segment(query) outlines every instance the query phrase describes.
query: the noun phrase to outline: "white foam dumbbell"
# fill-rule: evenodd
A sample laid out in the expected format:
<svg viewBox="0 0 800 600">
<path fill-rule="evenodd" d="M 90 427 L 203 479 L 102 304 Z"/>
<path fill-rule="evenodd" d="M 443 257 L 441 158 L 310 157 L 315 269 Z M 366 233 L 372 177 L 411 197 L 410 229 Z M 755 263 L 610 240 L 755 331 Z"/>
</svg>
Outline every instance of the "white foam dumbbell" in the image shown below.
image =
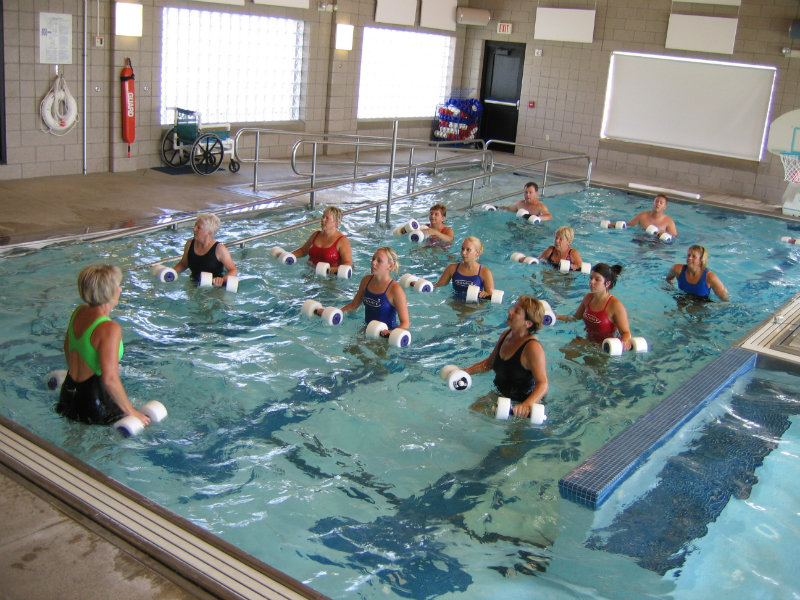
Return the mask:
<svg viewBox="0 0 800 600">
<path fill-rule="evenodd" d="M 516 215 L 517 217 L 522 218 L 527 218 L 530 214 L 530 212 L 523 208 L 521 208 L 517 210 Z"/>
<path fill-rule="evenodd" d="M 351 279 L 353 271 L 351 265 L 340 265 L 337 270 L 337 278 L 342 279 Z"/>
<path fill-rule="evenodd" d="M 419 222 L 414 219 L 410 219 L 409 221 L 399 226 L 392 231 L 395 236 L 400 236 L 405 235 L 411 232 L 420 228 Z"/>
<path fill-rule="evenodd" d="M 236 276 L 229 275 L 226 279 L 226 291 L 234 293 L 238 292 L 239 278 Z"/>
<path fill-rule="evenodd" d="M 506 397 L 497 397 L 497 405 L 496 409 L 495 418 L 499 420 L 508 420 L 510 415 L 511 409 L 511 399 Z"/>
<path fill-rule="evenodd" d="M 366 331 L 366 335 L 368 338 L 372 338 L 376 339 L 381 337 L 381 332 L 388 329 L 387 325 L 381 321 L 376 320 L 372 320 L 367 324 Z"/>
<path fill-rule="evenodd" d="M 658 237 L 662 242 L 667 243 L 671 243 L 673 240 L 673 236 L 669 233 L 665 231 L 660 233 Z"/>
<path fill-rule="evenodd" d="M 545 413 L 545 406 L 539 403 L 535 403 L 532 407 L 530 415 L 530 420 L 532 425 L 542 425 L 547 418 L 547 416 Z"/>
<path fill-rule="evenodd" d="M 533 215 L 531 214 L 526 217 L 525 218 L 529 224 L 535 225 L 536 224 L 540 224 L 541 222 L 541 217 L 537 215 Z"/>
<path fill-rule="evenodd" d="M 626 221 L 622 220 L 614 222 L 614 228 L 617 229 L 626 229 L 627 225 Z"/>
<path fill-rule="evenodd" d="M 612 356 L 618 356 L 622 354 L 624 347 L 621 340 L 618 338 L 607 338 L 603 341 L 602 345 L 604 352 Z"/>
<path fill-rule="evenodd" d="M 200 274 L 199 287 L 212 287 L 213 283 L 213 274 L 209 272 L 201 272 Z"/>
<path fill-rule="evenodd" d="M 500 304 L 503 302 L 504 294 L 503 290 L 494 289 L 492 293 L 490 301 L 494 304 Z"/>
<path fill-rule="evenodd" d="M 59 390 L 61 387 L 67 375 L 67 370 L 54 370 L 47 374 L 45 381 L 46 385 L 49 390 Z"/>
<path fill-rule="evenodd" d="M 513 252 L 510 256 L 510 260 L 521 263 L 525 258 L 524 254 L 520 252 Z"/>
<path fill-rule="evenodd" d="M 324 323 L 328 325 L 337 325 L 341 323 L 344 315 L 341 310 L 333 306 L 325 307 L 319 302 L 312 299 L 310 299 L 305 301 L 301 309 L 302 314 L 309 318 L 317 316 L 316 310 L 322 309 L 322 314 L 320 315 Z"/>
<path fill-rule="evenodd" d="M 411 342 L 411 335 L 409 331 L 398 327 L 393 330 L 390 335 L 388 341 L 390 345 L 396 347 L 401 348 L 409 346 Z"/>
<path fill-rule="evenodd" d="M 600 221 L 600 227 L 606 229 L 610 228 L 611 224 L 612 223 L 608 220 L 604 220 L 606 219 Z"/>
<path fill-rule="evenodd" d="M 548 302 L 544 300 L 540 300 L 545 310 L 545 314 L 542 322 L 543 326 L 553 326 L 557 321 L 557 317 L 551 306 Z"/>
<path fill-rule="evenodd" d="M 422 278 L 416 278 L 410 283 L 410 287 L 419 292 L 428 293 L 433 291 L 433 284 L 429 281 Z"/>
<path fill-rule="evenodd" d="M 120 419 L 113 424 L 114 428 L 126 437 L 132 437 L 138 435 L 144 428 L 143 424 L 136 416 L 130 415 Z M 154 400 L 146 403 L 139 411 L 151 418 L 151 422 L 157 423 L 164 419 L 167 415 L 166 409 L 162 403 Z"/>
<path fill-rule="evenodd" d="M 586 274 L 590 274 L 591 272 L 591 263 L 586 262 L 582 262 L 581 265 L 581 273 Z"/>
<path fill-rule="evenodd" d="M 559 265 L 559 270 L 562 272 L 569 272 L 571 269 L 571 261 L 568 259 L 561 259 Z"/>
<path fill-rule="evenodd" d="M 270 250 L 271 255 L 275 258 L 281 263 L 290 265 L 296 263 L 296 256 L 292 253 L 285 250 L 282 247 L 276 246 Z"/>
<path fill-rule="evenodd" d="M 492 212 L 497 211 L 497 206 L 492 204 L 484 204 L 483 206 L 483 210 L 488 212 Z"/>
<path fill-rule="evenodd" d="M 425 238 L 425 233 L 421 230 L 417 230 L 409 232 L 408 239 L 412 242 L 417 243 L 422 242 Z"/>
<path fill-rule="evenodd" d="M 536 257 L 526 256 L 522 261 L 523 264 L 539 264 L 540 260 Z"/>
<path fill-rule="evenodd" d="M 324 277 L 328 275 L 330 271 L 330 264 L 326 262 L 318 262 L 315 267 L 315 275 L 318 277 Z"/>
<path fill-rule="evenodd" d="M 418 277 L 410 273 L 406 273 L 401 276 L 398 281 L 403 287 L 408 288 L 410 287 L 412 283 L 418 279 Z"/>
<path fill-rule="evenodd" d="M 632 337 L 631 340 L 632 345 L 632 349 L 636 352 L 641 353 L 645 353 L 649 351 L 649 347 L 648 343 L 644 337 Z"/>
<path fill-rule="evenodd" d="M 470 375 L 456 365 L 446 365 L 440 369 L 440 375 L 447 383 L 448 388 L 453 391 L 465 391 L 471 388 L 472 381 Z"/>
<path fill-rule="evenodd" d="M 168 266 L 161 264 L 151 266 L 151 274 L 157 277 L 161 282 L 165 283 L 174 282 L 177 278 L 177 272 L 173 269 Z"/>
<path fill-rule="evenodd" d="M 651 224 L 645 229 L 646 233 L 650 234 L 651 235 L 657 235 L 660 231 L 657 225 Z"/>
<path fill-rule="evenodd" d="M 466 293 L 466 302 L 475 303 L 479 301 L 479 297 L 480 287 L 472 284 L 468 286 Z"/>
</svg>

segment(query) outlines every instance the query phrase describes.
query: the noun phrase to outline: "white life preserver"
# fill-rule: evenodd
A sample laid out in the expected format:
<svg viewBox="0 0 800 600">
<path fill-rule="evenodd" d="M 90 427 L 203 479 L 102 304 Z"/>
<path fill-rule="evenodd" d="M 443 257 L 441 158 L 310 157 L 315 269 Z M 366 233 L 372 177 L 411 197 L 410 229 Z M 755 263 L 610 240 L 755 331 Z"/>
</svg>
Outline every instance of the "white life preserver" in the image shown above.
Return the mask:
<svg viewBox="0 0 800 600">
<path fill-rule="evenodd" d="M 77 120 L 78 112 L 77 103 L 64 82 L 62 76 L 59 75 L 50 90 L 43 98 L 40 107 L 40 113 L 43 121 L 51 134 L 62 135 L 66 133 L 73 127 Z M 62 104 L 64 109 L 62 114 Z"/>
</svg>

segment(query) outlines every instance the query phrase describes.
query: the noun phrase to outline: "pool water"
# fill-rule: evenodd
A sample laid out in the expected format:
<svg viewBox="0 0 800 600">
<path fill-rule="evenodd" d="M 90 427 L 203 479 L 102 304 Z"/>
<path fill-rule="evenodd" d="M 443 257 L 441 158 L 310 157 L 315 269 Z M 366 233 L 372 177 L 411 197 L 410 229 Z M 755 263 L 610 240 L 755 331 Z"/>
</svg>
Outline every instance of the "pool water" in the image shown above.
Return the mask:
<svg viewBox="0 0 800 600">
<path fill-rule="evenodd" d="M 0 355 L 7 374 L 2 383 L 3 414 L 139 492 L 333 598 L 530 597 L 532 589 L 545 598 L 612 597 L 620 592 L 670 594 L 681 578 L 643 567 L 629 557 L 587 545 L 593 513 L 559 498 L 557 480 L 680 385 L 791 296 L 800 283 L 799 250 L 780 242 L 781 235 L 792 235 L 786 222 L 673 202 L 667 208 L 681 235 L 671 246 L 654 242 L 640 230 L 601 231 L 599 220 L 628 218 L 652 205 L 649 198 L 593 189 L 544 198 L 556 220 L 533 227 L 507 211 L 464 210 L 468 189 L 393 205 L 392 227 L 413 216 L 423 221 L 431 204 L 444 200 L 457 241 L 451 246 L 417 245 L 393 235 L 373 210 L 347 215 L 341 227 L 354 247 L 355 274 L 353 280 L 317 279 L 308 265 L 281 266 L 269 254 L 270 246 L 298 247 L 314 229 L 299 229 L 239 247 L 229 244 L 240 274 L 239 294 L 195 288 L 185 275 L 174 284 L 161 284 L 139 265 L 181 253 L 189 228 L 108 242 L 53 248 L 0 261 L 3 280 Z M 627 307 L 633 333 L 650 341 L 650 353 L 612 358 L 575 340 L 584 333 L 581 323 L 558 324 L 538 334 L 546 352 L 549 383 L 546 427 L 536 429 L 523 420 L 501 422 L 467 407 L 491 388 L 492 374 L 477 375 L 469 392 L 449 392 L 437 373 L 444 364 L 470 365 L 488 355 L 502 331 L 507 310 L 521 293 L 547 299 L 558 314 L 573 313 L 588 288 L 588 276 L 509 262 L 513 250 L 537 256 L 552 242 L 555 229 L 564 223 L 576 228 L 575 246 L 587 262 L 621 263 L 625 268 L 614 292 Z M 79 302 L 75 281 L 80 268 L 102 260 L 127 268 L 122 301 L 112 315 L 124 330 L 123 382 L 136 405 L 157 398 L 168 406 L 169 418 L 133 439 L 122 439 L 110 429 L 68 423 L 54 413 L 55 395 L 42 388 L 44 374 L 63 365 L 63 335 L 71 309 Z M 448 288 L 425 294 L 407 291 L 413 340 L 410 348 L 396 349 L 364 337 L 361 309 L 335 328 L 301 316 L 300 307 L 309 298 L 340 307 L 351 299 L 376 247 L 391 244 L 400 254 L 401 270 L 435 281 L 448 263 L 457 261 L 462 238 L 476 234 L 486 244 L 482 260 L 506 295 L 503 305 L 466 306 L 453 300 Z M 730 289 L 732 302 L 689 302 L 663 281 L 671 264 L 684 262 L 687 246 L 697 241 L 709 248 L 710 267 Z M 283 210 L 224 222 L 218 238 L 225 243 L 309 218 L 308 214 Z M 526 179 L 508 176 L 480 190 L 485 197 L 520 188 Z M 385 184 L 350 189 L 354 202 L 385 197 Z M 794 575 L 781 569 L 768 576 L 787 583 Z M 747 548 L 748 539 L 725 541 Z"/>
</svg>

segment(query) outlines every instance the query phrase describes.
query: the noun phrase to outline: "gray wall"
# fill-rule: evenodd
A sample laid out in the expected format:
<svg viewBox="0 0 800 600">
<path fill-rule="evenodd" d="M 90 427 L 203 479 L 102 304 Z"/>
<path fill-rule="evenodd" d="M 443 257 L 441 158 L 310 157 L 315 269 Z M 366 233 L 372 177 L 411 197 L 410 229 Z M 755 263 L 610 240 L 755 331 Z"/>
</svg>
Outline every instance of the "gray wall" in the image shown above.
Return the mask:
<svg viewBox="0 0 800 600">
<path fill-rule="evenodd" d="M 673 181 L 676 187 L 711 190 L 778 201 L 785 187 L 780 160 L 768 154 L 759 164 L 654 148 L 599 141 L 609 56 L 616 49 L 774 65 L 779 71 L 771 118 L 797 108 L 800 59 L 786 59 L 779 50 L 792 44 L 788 32 L 791 21 L 799 16 L 798 0 L 743 0 L 741 8 L 717 8 L 659 0 L 598 0 L 593 44 L 538 41 L 533 39 L 536 5 L 533 0 L 469 0 L 470 7 L 491 9 L 494 18 L 486 27 L 458 26 L 454 86 L 478 93 L 484 42 L 487 38 L 525 43 L 527 47 L 517 142 L 585 153 L 593 157 L 597 168 L 642 181 Z M 83 39 L 84 5 L 82 0 L 3 0 L 8 164 L 0 166 L 0 180 L 82 173 L 85 127 L 87 172 L 127 171 L 160 165 L 160 141 L 164 128 L 159 125 L 160 9 L 167 4 L 161 0 L 143 0 L 146 30 L 142 39 L 116 38 L 112 32 L 113 2 L 88 0 L 87 119 L 62 138 L 40 131 L 39 104 L 55 76 L 53 66 L 38 64 L 38 12 L 73 14 L 74 62 L 63 69 L 72 92 L 81 107 L 83 99 Z M 317 0 L 311 0 L 311 10 L 287 9 L 250 4 L 240 7 L 201 2 L 173 2 L 168 5 L 299 18 L 306 20 L 305 89 L 301 122 L 265 124 L 305 132 L 391 134 L 391 121 L 359 122 L 356 117 L 361 28 L 374 22 L 375 0 L 339 0 L 337 13 L 316 10 Z M 664 50 L 669 10 L 685 7 L 695 14 L 739 16 L 739 27 L 733 56 Z M 130 159 L 120 133 L 119 73 L 127 56 L 131 58 L 136 72 L 137 132 Z M 357 25 L 353 52 L 333 51 L 332 34 L 336 20 Z M 432 119 L 402 121 L 400 135 L 428 139 Z M 272 157 L 286 157 L 294 137 L 275 139 L 270 150 Z M 595 2 L 564 0 L 546 5 L 594 9 Z M 513 23 L 513 32 L 509 37 L 495 34 L 497 20 Z M 94 48 L 99 6 L 99 33 L 106 38 L 105 48 Z M 536 103 L 535 109 L 526 108 L 530 100 Z M 534 56 L 534 49 L 542 49 L 542 56 Z"/>
</svg>

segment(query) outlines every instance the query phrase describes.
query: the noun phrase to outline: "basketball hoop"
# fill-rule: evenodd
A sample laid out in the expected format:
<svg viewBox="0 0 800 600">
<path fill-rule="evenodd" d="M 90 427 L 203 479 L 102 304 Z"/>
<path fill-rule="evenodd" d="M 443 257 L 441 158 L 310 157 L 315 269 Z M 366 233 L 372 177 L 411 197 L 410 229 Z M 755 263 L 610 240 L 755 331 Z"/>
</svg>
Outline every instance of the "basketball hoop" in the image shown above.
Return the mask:
<svg viewBox="0 0 800 600">
<path fill-rule="evenodd" d="M 800 153 L 790 152 L 783 152 L 781 155 L 781 159 L 784 167 L 785 175 L 785 181 L 800 184 Z"/>
</svg>

